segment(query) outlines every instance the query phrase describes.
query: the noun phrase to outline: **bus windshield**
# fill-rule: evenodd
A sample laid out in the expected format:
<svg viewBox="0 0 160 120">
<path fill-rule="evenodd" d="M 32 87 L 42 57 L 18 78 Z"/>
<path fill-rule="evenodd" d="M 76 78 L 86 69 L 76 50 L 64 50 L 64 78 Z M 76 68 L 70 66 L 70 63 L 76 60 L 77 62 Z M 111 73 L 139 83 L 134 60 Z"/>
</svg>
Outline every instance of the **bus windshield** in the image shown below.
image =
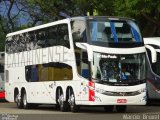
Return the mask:
<svg viewBox="0 0 160 120">
<path fill-rule="evenodd" d="M 115 20 L 98 21 L 94 20 L 95 21 L 90 21 L 89 24 L 90 38 L 92 43 L 96 42 L 100 42 L 117 43 L 140 43 L 142 42 L 142 38 L 138 27 L 133 21 L 129 20 L 125 21 Z"/>
<path fill-rule="evenodd" d="M 94 82 L 106 83 L 116 85 L 121 85 L 125 84 L 127 85 L 132 84 L 133 86 L 134 82 L 136 84 L 140 83 L 145 80 L 145 73 L 146 75 L 145 66 L 145 53 L 138 54 L 122 55 L 115 55 L 105 54 L 94 52 L 94 60 L 91 66 L 92 66 L 92 79 L 96 81 Z"/>
</svg>

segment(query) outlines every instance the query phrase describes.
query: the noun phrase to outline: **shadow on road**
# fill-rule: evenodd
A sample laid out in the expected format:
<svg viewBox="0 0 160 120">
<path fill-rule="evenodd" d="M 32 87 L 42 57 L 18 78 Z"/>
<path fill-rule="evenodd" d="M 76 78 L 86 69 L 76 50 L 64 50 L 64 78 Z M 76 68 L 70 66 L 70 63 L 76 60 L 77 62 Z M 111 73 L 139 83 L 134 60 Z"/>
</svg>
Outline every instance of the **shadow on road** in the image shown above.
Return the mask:
<svg viewBox="0 0 160 120">
<path fill-rule="evenodd" d="M 146 113 L 159 113 L 160 109 L 160 103 L 155 102 L 150 105 L 148 106 L 127 106 L 127 111 L 125 113 L 137 114 L 137 113 L 141 114 Z M 111 114 L 109 113 L 116 114 L 123 114 L 121 113 L 117 113 L 115 109 L 115 107 L 113 112 L 110 112 L 106 113 L 103 107 L 81 107 L 78 113 L 79 115 L 79 113 L 88 114 L 88 113 L 91 114 Z M 42 112 L 48 113 L 46 112 L 53 113 L 51 112 L 57 113 L 61 113 L 60 110 L 55 107 L 55 105 L 39 105 L 38 107 L 26 110 L 21 109 L 18 110 L 22 110 L 25 112 L 26 111 L 28 113 L 31 109 L 31 113 L 33 109 L 35 111 L 33 112 L 40 113 L 38 112 L 44 113 Z M 3 108 L 11 110 L 14 110 L 16 111 L 19 109 L 17 108 L 15 103 L 9 103 L 5 102 L 7 103 L 0 103 L 0 109 Z M 67 114 L 72 112 L 63 112 L 64 115 L 66 113 Z"/>
<path fill-rule="evenodd" d="M 149 106 L 127 106 L 127 109 L 125 113 L 152 113 L 159 112 L 160 110 L 159 108 L 160 104 L 160 103 L 158 104 L 159 103 L 155 103 Z M 84 113 L 88 114 L 86 113 L 95 114 L 104 114 L 109 113 L 116 114 L 120 114 L 122 113 L 117 113 L 114 107 L 114 111 L 112 112 L 105 112 L 104 108 L 102 107 L 81 107 L 79 111 L 76 113 Z M 59 112 L 61 110 L 57 109 L 54 105 L 40 105 L 39 107 L 35 108 L 34 109 L 34 110 L 38 110 L 49 111 Z"/>
</svg>

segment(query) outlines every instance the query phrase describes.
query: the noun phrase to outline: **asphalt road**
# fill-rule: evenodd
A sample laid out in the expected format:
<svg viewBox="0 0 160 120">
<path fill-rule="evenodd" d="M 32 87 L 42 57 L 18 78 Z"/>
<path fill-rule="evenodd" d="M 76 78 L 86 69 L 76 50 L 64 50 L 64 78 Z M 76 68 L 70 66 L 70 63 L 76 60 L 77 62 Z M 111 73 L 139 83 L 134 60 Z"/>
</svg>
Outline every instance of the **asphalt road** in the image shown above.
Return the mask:
<svg viewBox="0 0 160 120">
<path fill-rule="evenodd" d="M 42 105 L 35 109 L 23 110 L 25 109 L 19 109 L 17 108 L 15 103 L 0 103 L 0 120 L 160 120 L 160 104 L 156 104 L 149 106 L 128 106 L 127 111 L 124 113 L 118 113 L 114 111 L 115 112 L 110 113 L 106 113 L 103 109 L 102 107 L 81 107 L 81 109 L 78 113 L 66 112 L 61 112 L 56 109 L 54 105 Z"/>
</svg>

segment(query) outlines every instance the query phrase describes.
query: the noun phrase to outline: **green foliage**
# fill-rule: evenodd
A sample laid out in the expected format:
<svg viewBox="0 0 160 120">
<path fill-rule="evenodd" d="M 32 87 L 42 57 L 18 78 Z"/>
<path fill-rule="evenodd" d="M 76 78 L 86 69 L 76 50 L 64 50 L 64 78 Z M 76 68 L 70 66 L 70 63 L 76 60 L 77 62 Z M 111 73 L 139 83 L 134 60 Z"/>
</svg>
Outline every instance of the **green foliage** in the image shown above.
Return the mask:
<svg viewBox="0 0 160 120">
<path fill-rule="evenodd" d="M 117 15 L 131 17 L 135 18 L 138 22 L 141 28 L 144 37 L 145 36 L 160 36 L 159 30 L 160 22 L 159 24 L 160 18 L 160 1 L 158 0 L 115 0 L 114 5 L 115 15 Z"/>
<path fill-rule="evenodd" d="M 14 10 L 15 9 L 11 9 L 11 13 L 7 15 L 9 9 L 7 8 L 11 7 L 12 8 L 11 3 L 13 1 L 7 1 L 3 0 L 5 1 L 0 1 L 0 50 L 4 50 L 4 40 L 7 33 L 13 31 L 24 29 L 30 27 L 41 24 L 65 18 L 60 15 L 61 11 L 71 17 L 76 16 L 80 16 L 87 15 L 88 11 L 89 12 L 91 16 L 95 10 L 97 14 L 101 16 L 122 16 L 135 18 L 140 26 L 143 34 L 143 36 L 160 36 L 160 0 L 14 0 L 14 6 L 17 6 L 17 13 L 13 12 Z M 19 22 L 22 18 L 26 19 L 26 22 L 22 24 L 23 23 Z M 6 4 L 6 10 L 3 10 L 3 9 Z M 2 13 L 5 12 L 6 14 Z"/>
<path fill-rule="evenodd" d="M 4 50 L 5 38 L 6 35 L 5 34 L 3 31 L 2 27 L 0 27 L 0 52 L 3 52 Z"/>
<path fill-rule="evenodd" d="M 142 13 L 148 13 L 153 12 L 151 11 L 159 6 L 156 6 L 160 4 L 160 1 L 158 0 L 115 0 L 114 6 L 116 6 L 114 7 L 118 9 L 115 9 L 116 13 L 122 15 L 140 15 Z"/>
</svg>

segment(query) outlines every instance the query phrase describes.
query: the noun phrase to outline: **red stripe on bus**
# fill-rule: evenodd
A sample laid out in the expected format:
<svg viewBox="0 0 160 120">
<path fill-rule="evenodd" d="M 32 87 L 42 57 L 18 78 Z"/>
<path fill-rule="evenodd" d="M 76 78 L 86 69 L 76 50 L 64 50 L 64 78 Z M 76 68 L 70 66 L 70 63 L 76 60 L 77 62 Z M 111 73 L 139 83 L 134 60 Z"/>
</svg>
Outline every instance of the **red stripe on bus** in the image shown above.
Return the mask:
<svg viewBox="0 0 160 120">
<path fill-rule="evenodd" d="M 89 81 L 88 85 L 89 83 L 89 101 L 95 101 L 95 90 L 94 92 L 95 84 L 91 81 Z"/>
</svg>

